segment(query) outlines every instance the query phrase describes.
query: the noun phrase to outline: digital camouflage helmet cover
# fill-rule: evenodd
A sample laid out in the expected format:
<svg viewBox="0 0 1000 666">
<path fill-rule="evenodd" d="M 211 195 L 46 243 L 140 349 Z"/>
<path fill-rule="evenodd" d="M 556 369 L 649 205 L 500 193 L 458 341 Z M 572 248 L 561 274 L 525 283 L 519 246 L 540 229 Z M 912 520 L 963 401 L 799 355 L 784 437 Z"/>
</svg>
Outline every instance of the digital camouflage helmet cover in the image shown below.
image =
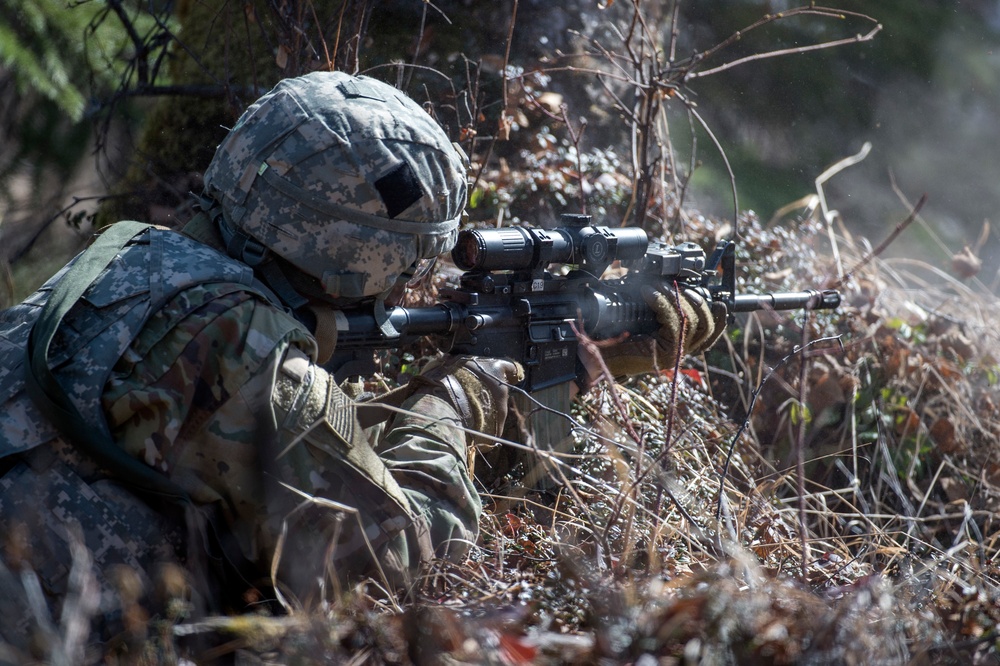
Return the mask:
<svg viewBox="0 0 1000 666">
<path fill-rule="evenodd" d="M 375 79 L 336 72 L 316 72 L 282 81 L 247 109 L 220 145 L 204 176 L 206 195 L 222 205 L 221 225 L 231 253 L 254 266 L 269 250 L 318 281 L 326 295 L 336 300 L 383 296 L 422 259 L 429 259 L 453 248 L 466 198 L 465 160 L 434 119 L 415 102 L 396 89 Z"/>
</svg>

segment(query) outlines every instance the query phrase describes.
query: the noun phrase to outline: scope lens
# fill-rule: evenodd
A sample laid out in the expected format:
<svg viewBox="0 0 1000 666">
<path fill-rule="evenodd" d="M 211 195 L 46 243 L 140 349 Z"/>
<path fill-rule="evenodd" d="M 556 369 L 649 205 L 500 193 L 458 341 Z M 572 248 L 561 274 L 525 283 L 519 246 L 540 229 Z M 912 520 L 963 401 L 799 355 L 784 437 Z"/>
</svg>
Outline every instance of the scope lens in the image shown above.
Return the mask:
<svg viewBox="0 0 1000 666">
<path fill-rule="evenodd" d="M 455 264 L 462 270 L 474 270 L 479 267 L 482 260 L 482 252 L 485 248 L 481 238 L 475 231 L 463 231 L 459 233 L 456 244 L 452 251 L 452 258 Z"/>
<path fill-rule="evenodd" d="M 532 267 L 536 249 L 535 239 L 528 230 L 518 227 L 496 229 L 468 230 L 460 232 L 452 257 L 458 267 L 464 270 L 478 270 L 482 271 L 501 270 L 522 270 Z"/>
</svg>

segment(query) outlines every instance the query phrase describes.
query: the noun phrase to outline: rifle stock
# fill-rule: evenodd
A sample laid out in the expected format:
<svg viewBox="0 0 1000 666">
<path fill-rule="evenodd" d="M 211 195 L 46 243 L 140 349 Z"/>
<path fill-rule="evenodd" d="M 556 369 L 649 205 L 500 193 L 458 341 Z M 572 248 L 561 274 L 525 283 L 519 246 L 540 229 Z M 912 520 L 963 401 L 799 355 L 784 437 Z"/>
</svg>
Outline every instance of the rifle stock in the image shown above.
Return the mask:
<svg viewBox="0 0 1000 666">
<path fill-rule="evenodd" d="M 563 216 L 566 226 L 552 230 L 513 228 L 462 232 L 452 255 L 456 265 L 465 270 L 458 287 L 441 290 L 442 301 L 433 306 L 418 308 L 394 307 L 386 311 L 386 321 L 379 321 L 372 309 L 345 310 L 338 318 L 337 350 L 328 367 L 339 381 L 348 377 L 371 375 L 375 370 L 373 351 L 403 347 L 425 336 L 434 336 L 443 350 L 452 353 L 491 357 L 504 356 L 522 363 L 527 374 L 523 389 L 534 391 L 576 380 L 580 371 L 577 360 L 578 337 L 574 325 L 594 339 L 610 339 L 626 333 L 633 335 L 654 333 L 659 327 L 656 318 L 641 296 L 642 285 L 676 284 L 680 289 L 697 289 L 708 298 L 726 303 L 730 313 L 764 310 L 835 309 L 841 301 L 838 292 L 813 290 L 760 294 L 737 294 L 735 290 L 735 244 L 721 241 L 710 258 L 693 242 L 672 246 L 648 241 L 644 230 L 591 226 L 587 216 Z M 607 267 L 616 260 L 629 269 L 624 278 L 599 279 Z M 548 272 L 550 264 L 566 264 L 573 268 L 563 276 Z M 385 330 L 395 330 L 396 336 L 385 335 Z"/>
</svg>

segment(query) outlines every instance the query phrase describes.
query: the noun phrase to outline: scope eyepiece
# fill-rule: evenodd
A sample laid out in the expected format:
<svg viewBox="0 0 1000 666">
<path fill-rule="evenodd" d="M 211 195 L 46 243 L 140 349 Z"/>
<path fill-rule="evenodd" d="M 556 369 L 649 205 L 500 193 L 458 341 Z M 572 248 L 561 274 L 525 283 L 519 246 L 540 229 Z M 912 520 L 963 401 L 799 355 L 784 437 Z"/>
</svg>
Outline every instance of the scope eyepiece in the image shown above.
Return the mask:
<svg viewBox="0 0 1000 666">
<path fill-rule="evenodd" d="M 540 262 L 539 254 L 542 247 L 547 244 L 551 245 L 557 240 L 564 245 L 566 240 L 561 237 L 552 240 L 543 230 L 520 227 L 509 227 L 497 229 L 469 230 L 460 232 L 451 256 L 458 267 L 467 271 L 523 270 L 535 267 Z"/>
</svg>

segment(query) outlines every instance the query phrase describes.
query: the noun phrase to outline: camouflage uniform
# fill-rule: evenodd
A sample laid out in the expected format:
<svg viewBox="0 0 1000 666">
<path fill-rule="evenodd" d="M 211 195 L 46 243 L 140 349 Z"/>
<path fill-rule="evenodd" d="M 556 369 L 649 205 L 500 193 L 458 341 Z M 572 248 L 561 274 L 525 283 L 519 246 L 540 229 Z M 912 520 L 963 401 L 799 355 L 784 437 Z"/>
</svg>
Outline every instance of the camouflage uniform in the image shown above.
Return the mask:
<svg viewBox="0 0 1000 666">
<path fill-rule="evenodd" d="M 135 569 L 147 583 L 158 561 L 185 565 L 195 581 L 211 580 L 238 592 L 272 584 L 288 602 L 310 604 L 326 584 L 377 573 L 397 585 L 431 556 L 460 557 L 476 537 L 481 504 L 470 477 L 461 417 L 441 385 L 428 381 L 414 388 L 402 407 L 412 413 L 391 418 L 375 439 L 358 424 L 356 406 L 318 362 L 321 347 L 302 312 L 330 310 L 353 299 L 372 298 L 377 309 L 399 275 L 451 246 L 466 192 L 462 167 L 441 131 L 420 108 L 383 84 L 338 74 L 318 73 L 283 82 L 259 103 L 246 112 L 207 170 L 205 209 L 180 233 L 154 228 L 140 230 L 65 314 L 47 356 L 54 376 L 89 425 L 107 430 L 113 443 L 179 489 L 183 502 L 167 502 L 130 482 L 123 470 L 98 464 L 44 418 L 23 390 L 28 332 L 66 268 L 22 304 L 0 314 L 0 525 L 7 537 L 0 580 L 5 605 L 33 607 L 30 579 L 53 601 L 70 589 L 70 545 L 80 537 L 91 551 L 101 589 L 112 589 L 116 563 Z M 45 624 L 21 607 L 18 623 L 0 630 L 11 645 L 27 651 L 26 629 Z M 254 144 L 254 125 L 279 127 Z M 114 616 L 114 596 L 105 594 L 101 612 Z M 355 107 L 354 116 L 338 111 L 347 98 Z"/>
</svg>

